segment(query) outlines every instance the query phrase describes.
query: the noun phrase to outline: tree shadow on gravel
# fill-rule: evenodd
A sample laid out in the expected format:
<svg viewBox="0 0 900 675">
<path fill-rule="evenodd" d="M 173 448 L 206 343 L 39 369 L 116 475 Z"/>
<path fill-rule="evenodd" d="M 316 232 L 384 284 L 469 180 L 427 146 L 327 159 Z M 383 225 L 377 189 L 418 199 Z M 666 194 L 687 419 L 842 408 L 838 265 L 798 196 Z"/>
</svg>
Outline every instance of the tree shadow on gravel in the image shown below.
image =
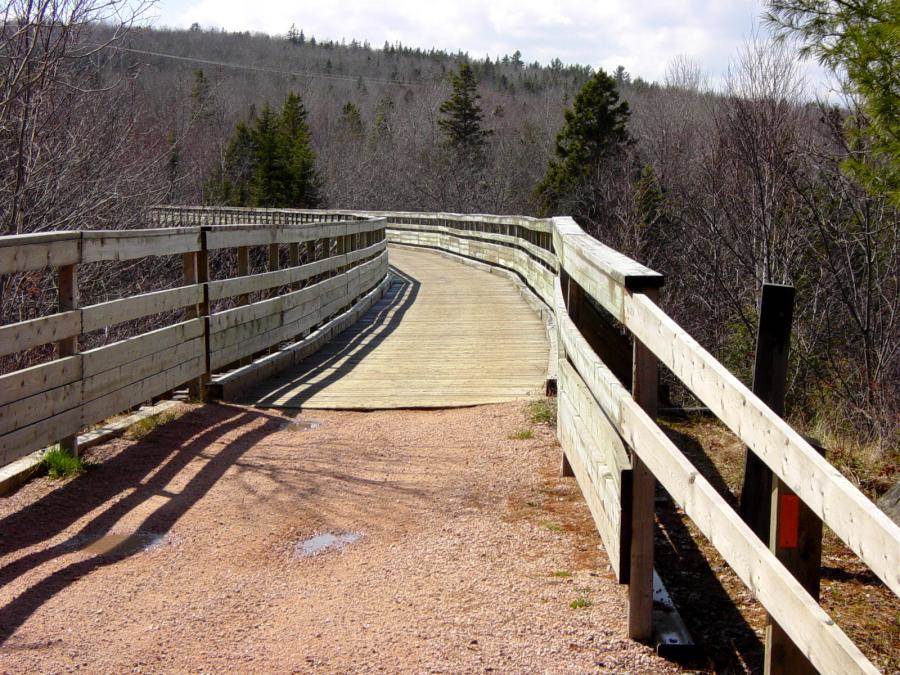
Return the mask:
<svg viewBox="0 0 900 675">
<path fill-rule="evenodd" d="M 143 549 L 148 533 L 161 537 L 195 504 L 204 496 L 240 457 L 267 436 L 283 427 L 285 418 L 225 405 L 206 405 L 156 429 L 139 441 L 98 466 L 95 470 L 75 479 L 0 521 L 0 556 L 37 544 L 57 535 L 82 517 L 121 495 L 126 496 L 109 504 L 78 532 L 62 542 L 19 558 L 0 569 L 0 585 L 5 585 L 45 562 L 83 547 L 84 543 L 106 535 L 121 519 L 147 500 L 160 496 L 168 498 L 165 503 L 151 512 L 132 536 L 125 537 L 102 553 L 66 566 L 34 584 L 0 609 L 0 645 L 4 642 L 43 604 L 74 582 L 98 568 L 125 558 Z M 177 494 L 164 489 L 189 463 L 199 457 L 208 460 Z M 263 423 L 250 429 L 211 454 L 211 445 L 227 434 L 262 418 Z"/>
</svg>

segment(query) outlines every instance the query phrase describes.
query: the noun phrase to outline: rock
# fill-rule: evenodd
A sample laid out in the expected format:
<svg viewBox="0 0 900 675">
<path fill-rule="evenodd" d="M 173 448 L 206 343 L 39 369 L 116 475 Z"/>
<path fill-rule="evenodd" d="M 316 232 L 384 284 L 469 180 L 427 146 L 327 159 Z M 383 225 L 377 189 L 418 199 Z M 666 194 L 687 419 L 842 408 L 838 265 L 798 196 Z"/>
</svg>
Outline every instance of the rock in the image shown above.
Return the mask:
<svg viewBox="0 0 900 675">
<path fill-rule="evenodd" d="M 900 481 L 899 481 L 883 495 L 876 502 L 879 508 L 885 513 L 896 523 L 900 526 Z"/>
</svg>

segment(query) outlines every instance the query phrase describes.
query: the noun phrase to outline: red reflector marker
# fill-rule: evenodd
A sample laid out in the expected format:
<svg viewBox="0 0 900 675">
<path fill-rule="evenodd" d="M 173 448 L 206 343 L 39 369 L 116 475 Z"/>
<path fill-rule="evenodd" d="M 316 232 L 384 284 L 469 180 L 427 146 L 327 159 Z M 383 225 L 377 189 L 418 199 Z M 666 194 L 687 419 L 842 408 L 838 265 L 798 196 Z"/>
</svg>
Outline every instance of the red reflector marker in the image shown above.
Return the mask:
<svg viewBox="0 0 900 675">
<path fill-rule="evenodd" d="M 799 519 L 800 501 L 797 495 L 791 494 L 780 494 L 779 511 L 778 538 L 778 548 L 797 548 L 798 544 L 799 530 Z"/>
</svg>

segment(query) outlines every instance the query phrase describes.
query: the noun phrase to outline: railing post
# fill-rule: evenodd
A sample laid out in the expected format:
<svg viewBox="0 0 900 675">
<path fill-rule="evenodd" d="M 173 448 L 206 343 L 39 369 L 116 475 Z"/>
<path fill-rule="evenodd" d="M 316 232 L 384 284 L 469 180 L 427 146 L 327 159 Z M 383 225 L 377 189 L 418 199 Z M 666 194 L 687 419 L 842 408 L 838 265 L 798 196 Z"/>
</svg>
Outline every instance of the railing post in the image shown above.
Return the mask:
<svg viewBox="0 0 900 675">
<path fill-rule="evenodd" d="M 210 380 L 209 321 L 210 306 L 208 291 L 208 263 L 207 236 L 208 226 L 200 226 L 200 250 L 182 254 L 184 285 L 201 284 L 203 291 L 202 299 L 199 305 L 186 308 L 186 314 L 188 318 L 201 318 L 205 321 L 203 331 L 205 363 L 204 372 L 197 378 L 189 381 L 189 397 L 206 402 L 207 398 L 207 385 Z"/>
<path fill-rule="evenodd" d="M 277 271 L 280 267 L 280 249 L 279 244 L 275 243 L 268 245 L 268 271 Z M 278 294 L 278 289 L 274 288 L 270 293 L 270 297 L 276 297 Z"/>
<path fill-rule="evenodd" d="M 761 400 L 779 416 L 783 416 L 788 364 L 794 297 L 794 287 L 764 283 L 759 308 L 759 320 L 752 390 Z M 742 518 L 764 543 L 769 541 L 770 525 L 770 505 L 773 486 L 773 473 L 748 447 L 745 451 L 745 465 L 739 512 Z"/>
<path fill-rule="evenodd" d="M 299 266 L 300 264 L 299 244 L 295 242 L 289 244 L 289 266 L 293 268 Z M 300 286 L 299 282 L 293 282 L 290 286 L 291 291 L 299 290 Z"/>
<path fill-rule="evenodd" d="M 647 643 L 652 637 L 653 581 L 655 508 L 655 477 L 641 460 L 637 452 L 632 449 L 632 497 L 628 629 L 630 638 Z M 658 394 L 658 361 L 651 351 L 638 340 L 634 339 L 633 356 L 632 397 L 652 419 L 656 417 Z M 658 290 L 648 287 L 644 292 L 654 303 L 658 297 Z"/>
<path fill-rule="evenodd" d="M 78 308 L 79 300 L 77 277 L 77 266 L 74 264 L 58 267 L 58 308 L 60 312 L 70 311 Z M 58 341 L 57 345 L 58 357 L 63 358 L 78 354 L 78 336 L 71 336 Z M 78 456 L 77 430 L 74 434 L 65 437 L 59 441 L 60 447 L 69 452 L 74 456 Z"/>
<path fill-rule="evenodd" d="M 582 290 L 564 271 L 560 270 L 562 291 L 563 290 L 565 294 L 565 301 L 566 309 L 573 322 L 577 326 L 583 300 L 583 295 Z M 575 474 L 565 453 L 565 451 L 561 446 L 560 477 L 574 477 Z M 560 348 L 560 358 L 564 358 L 565 354 L 564 350 Z M 563 344 L 560 339 L 559 344 Z M 558 394 L 562 395 L 563 391 Z"/>
<path fill-rule="evenodd" d="M 740 508 L 741 516 L 815 600 L 819 599 L 822 523 L 808 507 L 748 448 L 745 457 L 745 468 Z M 764 284 L 760 301 L 758 330 L 753 377 L 753 392 L 780 417 L 784 415 L 786 389 L 795 289 L 786 285 Z M 766 628 L 764 668 L 766 675 L 802 675 L 816 673 L 815 669 L 778 624 L 769 618 Z M 817 443 L 810 443 L 823 455 L 825 450 Z"/>
<path fill-rule="evenodd" d="M 820 591 L 822 544 L 822 521 L 780 479 L 776 479 L 771 496 L 771 506 L 770 549 L 815 600 L 819 601 Z M 765 642 L 764 675 L 814 675 L 817 671 L 779 625 L 769 617 L 766 627 Z M 815 440 L 806 438 L 809 443 L 824 457 L 825 449 Z"/>
</svg>

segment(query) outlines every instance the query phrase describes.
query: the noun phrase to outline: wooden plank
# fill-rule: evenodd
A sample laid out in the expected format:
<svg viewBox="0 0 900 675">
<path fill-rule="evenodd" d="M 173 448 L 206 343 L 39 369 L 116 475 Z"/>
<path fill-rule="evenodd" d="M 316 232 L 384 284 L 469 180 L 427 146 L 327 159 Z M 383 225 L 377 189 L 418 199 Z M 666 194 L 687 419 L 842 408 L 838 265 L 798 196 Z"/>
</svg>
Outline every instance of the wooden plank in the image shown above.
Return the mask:
<svg viewBox="0 0 900 675">
<path fill-rule="evenodd" d="M 76 311 L 79 305 L 78 281 L 76 264 L 60 266 L 57 271 L 58 281 L 58 308 L 60 312 Z M 72 357 L 78 353 L 78 335 L 61 338 L 57 343 L 57 353 L 60 358 Z M 60 439 L 60 447 L 74 455 L 78 456 L 77 435 L 73 433 Z M 46 402 L 48 406 L 59 410 L 77 405 L 80 399 L 73 391 L 63 392 L 62 397 L 69 395 L 72 399 L 72 405 L 53 405 L 50 400 Z M 38 419 L 33 417 L 28 419 Z"/>
<path fill-rule="evenodd" d="M 82 332 L 86 333 L 123 322 L 184 307 L 201 303 L 203 299 L 203 287 L 199 284 L 185 286 L 142 294 L 88 306 L 82 309 Z"/>
<path fill-rule="evenodd" d="M 0 465 L 5 465 L 29 453 L 55 443 L 60 439 L 77 432 L 81 426 L 81 408 L 77 407 L 0 436 Z"/>
<path fill-rule="evenodd" d="M 626 324 L 636 337 L 646 344 L 672 372 L 781 478 L 872 570 L 896 594 L 900 594 L 900 528 L 829 463 L 798 433 L 772 411 L 731 373 L 650 300 L 637 294 L 626 304 Z"/>
<path fill-rule="evenodd" d="M 12 235 L 0 237 L 0 274 L 8 274 L 76 264 L 81 260 L 81 232 L 52 232 L 35 234 Z"/>
<path fill-rule="evenodd" d="M 202 374 L 205 369 L 205 360 L 203 356 L 199 356 L 131 384 L 85 403 L 82 407 L 84 425 L 94 424 L 149 400 L 154 397 L 183 385 Z"/>
<path fill-rule="evenodd" d="M 593 448 L 592 457 L 595 462 L 608 467 L 610 477 L 615 481 L 620 473 L 632 469 L 631 459 L 627 448 L 617 430 L 603 412 L 579 374 L 567 360 L 562 360 L 559 369 L 560 383 L 565 377 L 563 387 L 573 407 L 574 412 L 582 419 L 584 424 L 583 433 L 589 438 Z M 615 488 L 621 487 L 614 482 Z"/>
<path fill-rule="evenodd" d="M 575 478 L 584 497 L 601 538 L 612 568 L 618 580 L 622 574 L 621 537 L 617 513 L 603 501 L 604 481 L 593 481 L 585 462 L 585 457 L 588 453 L 578 432 L 582 425 L 582 420 L 575 414 L 566 396 L 562 395 L 558 398 L 559 406 L 559 416 L 557 428 L 560 442 L 569 460 Z"/>
<path fill-rule="evenodd" d="M 6 434 L 38 421 L 80 406 L 81 402 L 81 382 L 73 382 L 0 406 L 0 434 Z"/>
<path fill-rule="evenodd" d="M 634 447 L 651 472 L 657 477 L 672 497 L 716 548 L 742 581 L 753 591 L 755 596 L 822 673 L 878 673 L 876 669 L 826 613 L 731 508 L 708 481 L 702 476 L 638 405 L 623 394 L 622 401 L 623 435 L 630 446 Z"/>
<path fill-rule="evenodd" d="M 204 319 L 202 317 L 159 329 L 101 347 L 86 351 L 81 353 L 83 377 L 88 378 L 98 373 L 111 369 L 165 349 L 171 348 L 181 343 L 202 335 L 204 328 Z"/>
<path fill-rule="evenodd" d="M 581 272 L 593 271 L 594 275 L 599 275 L 616 285 L 631 290 L 660 287 L 663 283 L 663 276 L 604 244 L 598 240 L 588 235 L 569 217 L 553 218 L 553 236 L 554 248 L 562 266 L 584 289 L 589 289 L 580 276 Z M 617 312 L 607 308 L 617 317 Z M 602 299 L 591 293 L 598 300 Z"/>
<path fill-rule="evenodd" d="M 753 374 L 752 392 L 774 412 L 783 418 L 786 391 L 791 329 L 793 315 L 794 287 L 764 283 L 760 300 L 756 352 Z M 742 517 L 763 542 L 769 541 L 770 517 L 773 483 L 773 474 L 748 447 L 745 451 L 744 471 L 739 510 Z"/>
<path fill-rule="evenodd" d="M 629 634 L 632 639 L 647 642 L 652 639 L 654 540 L 656 478 L 642 460 L 638 449 L 632 445 L 632 481 L 631 534 L 629 588 Z M 633 399 L 651 420 L 655 419 L 657 407 L 658 381 L 657 359 L 640 341 L 634 340 L 632 388 Z M 656 289 L 648 288 L 651 299 L 656 299 Z"/>
<path fill-rule="evenodd" d="M 82 316 L 79 310 L 62 312 L 35 319 L 28 320 L 0 327 L 0 356 L 18 352 L 30 348 L 76 336 L 82 332 Z"/>
<path fill-rule="evenodd" d="M 91 230 L 82 232 L 82 262 L 115 261 L 124 261 L 150 256 L 174 255 L 198 250 L 200 242 L 200 227 L 180 227 L 131 230 Z"/>
<path fill-rule="evenodd" d="M 416 292 L 411 281 L 396 285 L 371 309 L 364 319 L 310 358 L 263 385 L 267 389 L 252 397 L 255 404 L 283 407 L 362 408 L 463 405 L 514 400 L 542 394 L 545 385 L 548 357 L 546 333 L 543 322 L 530 308 L 518 290 L 505 277 L 468 267 L 430 251 L 390 248 L 390 263 L 416 281 Z M 329 304 L 298 306 L 284 316 L 330 318 L 355 297 L 383 281 L 387 261 L 380 255 L 356 281 L 347 282 L 348 293 L 337 292 Z M 505 345 L 501 359 L 494 348 L 495 344 Z"/>
<path fill-rule="evenodd" d="M 81 356 L 72 356 L 37 365 L 0 376 L 0 406 L 77 381 L 81 379 Z"/>
<path fill-rule="evenodd" d="M 87 402 L 168 369 L 186 361 L 203 356 L 203 342 L 202 335 L 130 361 L 117 367 L 111 368 L 84 379 L 82 385 L 82 401 Z"/>
<path fill-rule="evenodd" d="M 629 579 L 630 548 L 630 511 L 622 508 L 624 498 L 630 501 L 632 472 L 623 442 L 598 407 L 580 377 L 571 365 L 563 359 L 559 369 L 559 388 L 560 416 L 557 427 L 561 437 L 565 436 L 578 454 L 570 463 L 591 511 L 610 559 L 613 570 L 621 584 Z M 568 456 L 572 456 L 567 445 L 563 444 Z"/>
</svg>

